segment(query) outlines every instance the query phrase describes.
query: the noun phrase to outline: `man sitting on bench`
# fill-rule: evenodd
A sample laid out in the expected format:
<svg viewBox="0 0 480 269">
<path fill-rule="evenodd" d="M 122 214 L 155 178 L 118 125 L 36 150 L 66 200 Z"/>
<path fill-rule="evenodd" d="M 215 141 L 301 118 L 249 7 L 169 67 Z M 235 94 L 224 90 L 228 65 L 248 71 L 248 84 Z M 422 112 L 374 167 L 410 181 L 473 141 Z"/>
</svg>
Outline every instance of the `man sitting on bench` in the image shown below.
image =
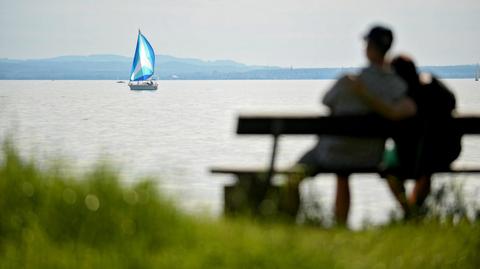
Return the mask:
<svg viewBox="0 0 480 269">
<path fill-rule="evenodd" d="M 281 203 L 282 210 L 294 216 L 296 215 L 300 205 L 299 184 L 304 177 L 312 177 L 328 168 L 346 172 L 337 174 L 337 184 L 334 214 L 338 225 L 346 225 L 350 204 L 349 175 L 347 171 L 357 168 L 368 168 L 377 167 L 381 160 L 384 152 L 385 139 L 379 138 L 362 138 L 329 136 L 323 135 L 319 137 L 318 143 L 299 160 L 298 165 L 303 168 L 304 175 L 297 177 L 291 177 L 287 183 Z M 406 96 L 407 86 L 400 78 L 391 71 L 385 60 L 385 55 L 391 46 L 393 39 L 392 31 L 382 26 L 375 26 L 365 35 L 366 47 L 366 56 L 369 62 L 369 66 L 362 69 L 358 77 L 365 85 L 371 95 L 375 96 L 387 104 L 394 104 L 399 110 L 398 117 L 403 118 L 413 115 L 415 111 L 415 105 L 411 99 Z M 358 115 L 367 115 L 373 113 L 371 107 L 352 90 L 352 80 L 348 77 L 343 77 L 336 82 L 323 98 L 323 103 L 329 107 L 332 116 Z"/>
</svg>

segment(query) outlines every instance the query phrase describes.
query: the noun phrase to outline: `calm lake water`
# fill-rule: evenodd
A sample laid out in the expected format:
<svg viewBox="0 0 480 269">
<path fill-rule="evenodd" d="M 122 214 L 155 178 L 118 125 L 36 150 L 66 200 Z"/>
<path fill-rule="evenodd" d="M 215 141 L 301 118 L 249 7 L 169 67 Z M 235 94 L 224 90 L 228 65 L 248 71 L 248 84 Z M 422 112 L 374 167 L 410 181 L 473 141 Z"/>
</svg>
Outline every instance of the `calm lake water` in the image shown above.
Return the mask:
<svg viewBox="0 0 480 269">
<path fill-rule="evenodd" d="M 248 112 L 311 113 L 325 113 L 326 109 L 320 105 L 320 98 L 333 81 L 329 80 L 303 80 L 299 81 L 160 81 L 158 90 L 154 92 L 131 92 L 127 85 L 109 81 L 0 81 L 0 139 L 12 134 L 17 145 L 25 156 L 33 156 L 45 165 L 59 158 L 67 161 L 78 172 L 100 160 L 107 159 L 119 168 L 126 184 L 144 176 L 154 176 L 163 190 L 186 211 L 220 213 L 222 208 L 222 186 L 232 180 L 229 176 L 211 175 L 208 167 L 216 165 L 267 166 L 271 143 L 270 138 L 257 136 L 241 137 L 235 135 L 236 119 L 239 113 Z M 352 177 L 352 205 L 349 224 L 357 227 L 366 219 L 374 223 L 381 223 L 388 219 L 390 211 L 398 209 L 383 181 L 374 175 Z M 456 93 L 459 113 L 480 113 L 480 83 L 472 80 L 445 80 L 446 84 Z M 280 140 L 278 165 L 287 166 L 295 162 L 301 154 L 315 143 L 315 137 L 311 136 L 285 137 Z M 330 174 L 303 183 L 303 194 L 321 201 L 329 213 L 334 195 L 334 181 Z M 465 137 L 463 142 L 464 148 L 458 164 L 478 164 L 480 160 L 480 138 Z M 462 181 L 468 201 L 480 203 L 480 181 L 473 176 L 456 176 L 456 181 Z M 452 181 L 452 176 L 438 175 L 435 184 Z"/>
</svg>

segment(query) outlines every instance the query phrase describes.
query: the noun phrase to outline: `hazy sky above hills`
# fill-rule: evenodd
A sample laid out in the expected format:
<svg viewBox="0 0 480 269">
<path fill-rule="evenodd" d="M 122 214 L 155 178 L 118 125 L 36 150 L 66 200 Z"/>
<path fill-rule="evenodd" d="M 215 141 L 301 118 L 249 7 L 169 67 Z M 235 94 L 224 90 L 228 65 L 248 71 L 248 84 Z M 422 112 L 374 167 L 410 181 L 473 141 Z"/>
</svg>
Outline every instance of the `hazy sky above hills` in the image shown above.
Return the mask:
<svg viewBox="0 0 480 269">
<path fill-rule="evenodd" d="M 133 55 L 138 27 L 147 36 L 157 53 L 210 60 L 219 59 L 229 59 L 248 64 L 305 67 L 358 66 L 364 64 L 362 36 L 371 24 L 380 22 L 393 28 L 396 36 L 393 52 L 406 52 L 414 56 L 420 65 L 472 64 L 480 61 L 480 0 L 447 1 L 443 0 L 399 0 L 395 1 L 373 0 L 356 1 L 286 0 L 140 0 L 133 1 L 117 0 L 0 0 L 0 58 L 42 58 L 66 55 L 115 54 L 127 56 Z"/>
</svg>

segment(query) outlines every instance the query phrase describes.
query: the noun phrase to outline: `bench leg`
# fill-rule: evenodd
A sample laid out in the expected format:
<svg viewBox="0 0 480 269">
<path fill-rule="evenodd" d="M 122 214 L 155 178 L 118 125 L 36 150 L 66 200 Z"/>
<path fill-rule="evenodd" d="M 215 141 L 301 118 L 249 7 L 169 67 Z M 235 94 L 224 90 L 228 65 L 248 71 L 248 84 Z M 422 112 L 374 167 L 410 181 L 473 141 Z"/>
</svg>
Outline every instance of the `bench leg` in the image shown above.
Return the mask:
<svg viewBox="0 0 480 269">
<path fill-rule="evenodd" d="M 279 188 L 268 183 L 265 178 L 254 174 L 250 175 L 240 175 L 236 184 L 230 185 L 224 187 L 224 214 L 227 216 L 241 215 L 262 216 L 271 216 L 277 214 L 278 204 Z"/>
</svg>

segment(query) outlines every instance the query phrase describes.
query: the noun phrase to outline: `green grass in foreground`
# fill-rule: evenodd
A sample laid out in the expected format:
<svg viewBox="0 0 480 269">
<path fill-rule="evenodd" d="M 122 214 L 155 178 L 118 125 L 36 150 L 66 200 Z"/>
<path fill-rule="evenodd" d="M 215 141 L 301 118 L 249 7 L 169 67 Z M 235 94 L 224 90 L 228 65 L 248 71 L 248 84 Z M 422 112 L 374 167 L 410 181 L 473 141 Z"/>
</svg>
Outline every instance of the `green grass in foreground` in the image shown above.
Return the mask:
<svg viewBox="0 0 480 269">
<path fill-rule="evenodd" d="M 34 163 L 22 160 L 12 146 L 6 144 L 3 149 L 4 155 L 0 167 L 0 268 L 479 268 L 480 223 L 441 224 L 437 222 L 403 225 L 395 225 L 357 232 L 340 229 L 324 229 L 275 223 L 259 224 L 244 220 L 212 220 L 205 218 L 188 216 L 180 212 L 157 192 L 156 187 L 147 181 L 129 187 L 119 184 L 118 175 L 106 166 L 100 166 L 81 178 L 62 173 L 60 169 L 39 169 Z"/>
</svg>

